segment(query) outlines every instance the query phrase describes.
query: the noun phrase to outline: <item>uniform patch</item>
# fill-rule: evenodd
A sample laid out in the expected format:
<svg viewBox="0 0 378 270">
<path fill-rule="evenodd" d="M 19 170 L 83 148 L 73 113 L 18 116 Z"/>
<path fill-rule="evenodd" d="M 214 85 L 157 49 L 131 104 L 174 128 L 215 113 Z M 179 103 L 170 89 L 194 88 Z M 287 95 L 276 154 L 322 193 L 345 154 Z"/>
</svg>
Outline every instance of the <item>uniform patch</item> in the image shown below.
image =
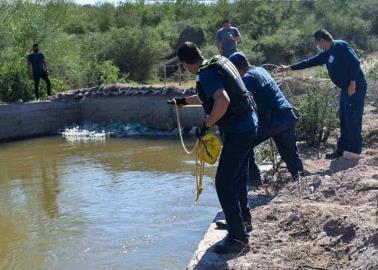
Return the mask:
<svg viewBox="0 0 378 270">
<path fill-rule="evenodd" d="M 334 59 L 334 56 L 332 55 L 330 55 L 328 61 L 329 63 L 333 63 Z"/>
</svg>

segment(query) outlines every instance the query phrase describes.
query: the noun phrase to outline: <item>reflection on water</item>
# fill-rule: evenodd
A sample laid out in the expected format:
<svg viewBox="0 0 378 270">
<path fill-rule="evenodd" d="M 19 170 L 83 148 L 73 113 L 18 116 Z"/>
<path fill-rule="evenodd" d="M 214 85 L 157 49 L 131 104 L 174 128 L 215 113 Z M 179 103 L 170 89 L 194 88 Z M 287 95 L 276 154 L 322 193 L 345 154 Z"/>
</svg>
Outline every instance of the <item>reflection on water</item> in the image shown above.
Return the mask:
<svg viewBox="0 0 378 270">
<path fill-rule="evenodd" d="M 111 139 L 107 141 L 84 143 L 69 143 L 60 138 L 43 138 L 13 143 L 0 144 L 0 269 L 184 269 L 218 207 L 215 191 L 209 177 L 205 177 L 205 190 L 198 203 L 194 205 L 195 193 L 195 179 L 193 175 L 194 168 L 190 157 L 183 154 L 178 141 L 172 140 L 130 139 Z M 214 168 L 210 168 L 209 174 L 214 175 Z"/>
</svg>

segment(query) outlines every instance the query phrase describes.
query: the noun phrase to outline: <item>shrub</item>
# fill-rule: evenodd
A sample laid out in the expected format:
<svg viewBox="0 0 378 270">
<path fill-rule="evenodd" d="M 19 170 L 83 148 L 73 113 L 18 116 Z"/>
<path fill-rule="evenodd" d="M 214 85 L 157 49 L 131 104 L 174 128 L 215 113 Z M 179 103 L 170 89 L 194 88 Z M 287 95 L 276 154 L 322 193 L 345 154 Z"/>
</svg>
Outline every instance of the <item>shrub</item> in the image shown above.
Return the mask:
<svg viewBox="0 0 378 270">
<path fill-rule="evenodd" d="M 307 146 L 318 146 L 327 142 L 330 135 L 334 133 L 338 125 L 338 119 L 336 115 L 336 108 L 338 107 L 336 97 L 333 91 L 328 87 L 320 85 L 317 87 L 313 87 L 309 88 L 307 94 L 299 98 L 296 103 L 298 110 L 299 108 L 300 118 L 297 128 L 297 136 L 298 140 L 304 141 Z"/>
<path fill-rule="evenodd" d="M 85 75 L 85 82 L 86 86 L 98 86 L 106 84 L 110 84 L 115 83 L 119 81 L 119 68 L 114 65 L 111 61 L 100 62 L 100 63 L 94 61 L 90 61 L 92 62 L 89 62 L 84 65 Z"/>
<path fill-rule="evenodd" d="M 160 36 L 151 28 L 137 29 L 130 29 L 123 28 L 119 29 L 112 29 L 107 36 L 107 41 L 101 54 L 99 61 L 110 60 L 117 66 L 118 66 L 121 72 L 130 74 L 130 79 L 140 82 L 145 82 L 152 79 L 157 71 L 153 68 L 159 63 L 161 63 L 163 58 L 168 51 L 168 44 L 161 40 Z"/>
<path fill-rule="evenodd" d="M 30 100 L 34 97 L 33 90 L 32 81 L 33 80 L 29 79 L 28 73 L 26 68 L 26 64 L 20 61 L 18 62 L 10 62 L 4 63 L 0 70 L 0 100 L 7 102 L 13 102 L 22 100 L 25 101 Z"/>
</svg>

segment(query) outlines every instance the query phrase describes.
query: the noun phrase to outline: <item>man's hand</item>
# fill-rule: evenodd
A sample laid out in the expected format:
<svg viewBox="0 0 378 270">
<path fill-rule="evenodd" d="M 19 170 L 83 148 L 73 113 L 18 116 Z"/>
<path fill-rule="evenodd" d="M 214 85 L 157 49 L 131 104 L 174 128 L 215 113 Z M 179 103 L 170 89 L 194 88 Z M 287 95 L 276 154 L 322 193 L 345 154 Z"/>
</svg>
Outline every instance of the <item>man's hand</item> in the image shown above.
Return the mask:
<svg viewBox="0 0 378 270">
<path fill-rule="evenodd" d="M 210 128 L 206 126 L 206 122 L 204 121 L 201 126 L 196 127 L 195 132 L 195 134 L 199 139 L 206 134 L 206 131 Z"/>
<path fill-rule="evenodd" d="M 350 81 L 350 83 L 348 87 L 348 95 L 351 96 L 355 94 L 356 92 L 356 82 L 354 81 Z"/>
<path fill-rule="evenodd" d="M 167 104 L 174 105 L 176 102 L 177 106 L 184 106 L 189 104 L 186 102 L 186 98 L 184 97 L 182 98 L 174 98 L 170 100 L 167 101 Z"/>
<path fill-rule="evenodd" d="M 281 65 L 277 68 L 278 72 L 285 72 L 289 70 L 290 70 L 290 66 Z"/>
</svg>

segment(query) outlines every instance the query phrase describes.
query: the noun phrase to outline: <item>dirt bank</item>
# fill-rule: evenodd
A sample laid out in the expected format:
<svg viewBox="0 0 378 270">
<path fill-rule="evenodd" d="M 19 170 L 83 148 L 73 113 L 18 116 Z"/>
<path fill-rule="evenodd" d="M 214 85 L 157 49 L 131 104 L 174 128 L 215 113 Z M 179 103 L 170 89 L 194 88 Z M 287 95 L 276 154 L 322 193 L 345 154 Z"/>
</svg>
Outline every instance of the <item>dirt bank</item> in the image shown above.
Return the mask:
<svg viewBox="0 0 378 270">
<path fill-rule="evenodd" d="M 332 161 L 324 159 L 324 150 L 310 150 L 304 155 L 305 165 L 308 175 L 303 178 L 301 197 L 299 195 L 299 183 L 288 182 L 288 176 L 285 169 L 281 169 L 274 185 L 275 190 L 270 196 L 251 193 L 251 200 L 253 223 L 254 228 L 251 236 L 250 250 L 244 254 L 223 256 L 216 255 L 211 250 L 211 246 L 225 235 L 224 231 L 216 231 L 213 222 L 202 244 L 204 253 L 197 252 L 188 269 L 233 269 L 237 270 L 256 269 L 355 269 L 368 270 L 378 269 L 378 139 L 371 135 L 371 141 L 365 147 L 362 159 L 355 161 L 348 160 L 341 158 Z M 378 126 L 378 114 L 377 109 L 371 106 L 367 106 L 364 126 L 365 134 L 377 134 Z"/>
</svg>

